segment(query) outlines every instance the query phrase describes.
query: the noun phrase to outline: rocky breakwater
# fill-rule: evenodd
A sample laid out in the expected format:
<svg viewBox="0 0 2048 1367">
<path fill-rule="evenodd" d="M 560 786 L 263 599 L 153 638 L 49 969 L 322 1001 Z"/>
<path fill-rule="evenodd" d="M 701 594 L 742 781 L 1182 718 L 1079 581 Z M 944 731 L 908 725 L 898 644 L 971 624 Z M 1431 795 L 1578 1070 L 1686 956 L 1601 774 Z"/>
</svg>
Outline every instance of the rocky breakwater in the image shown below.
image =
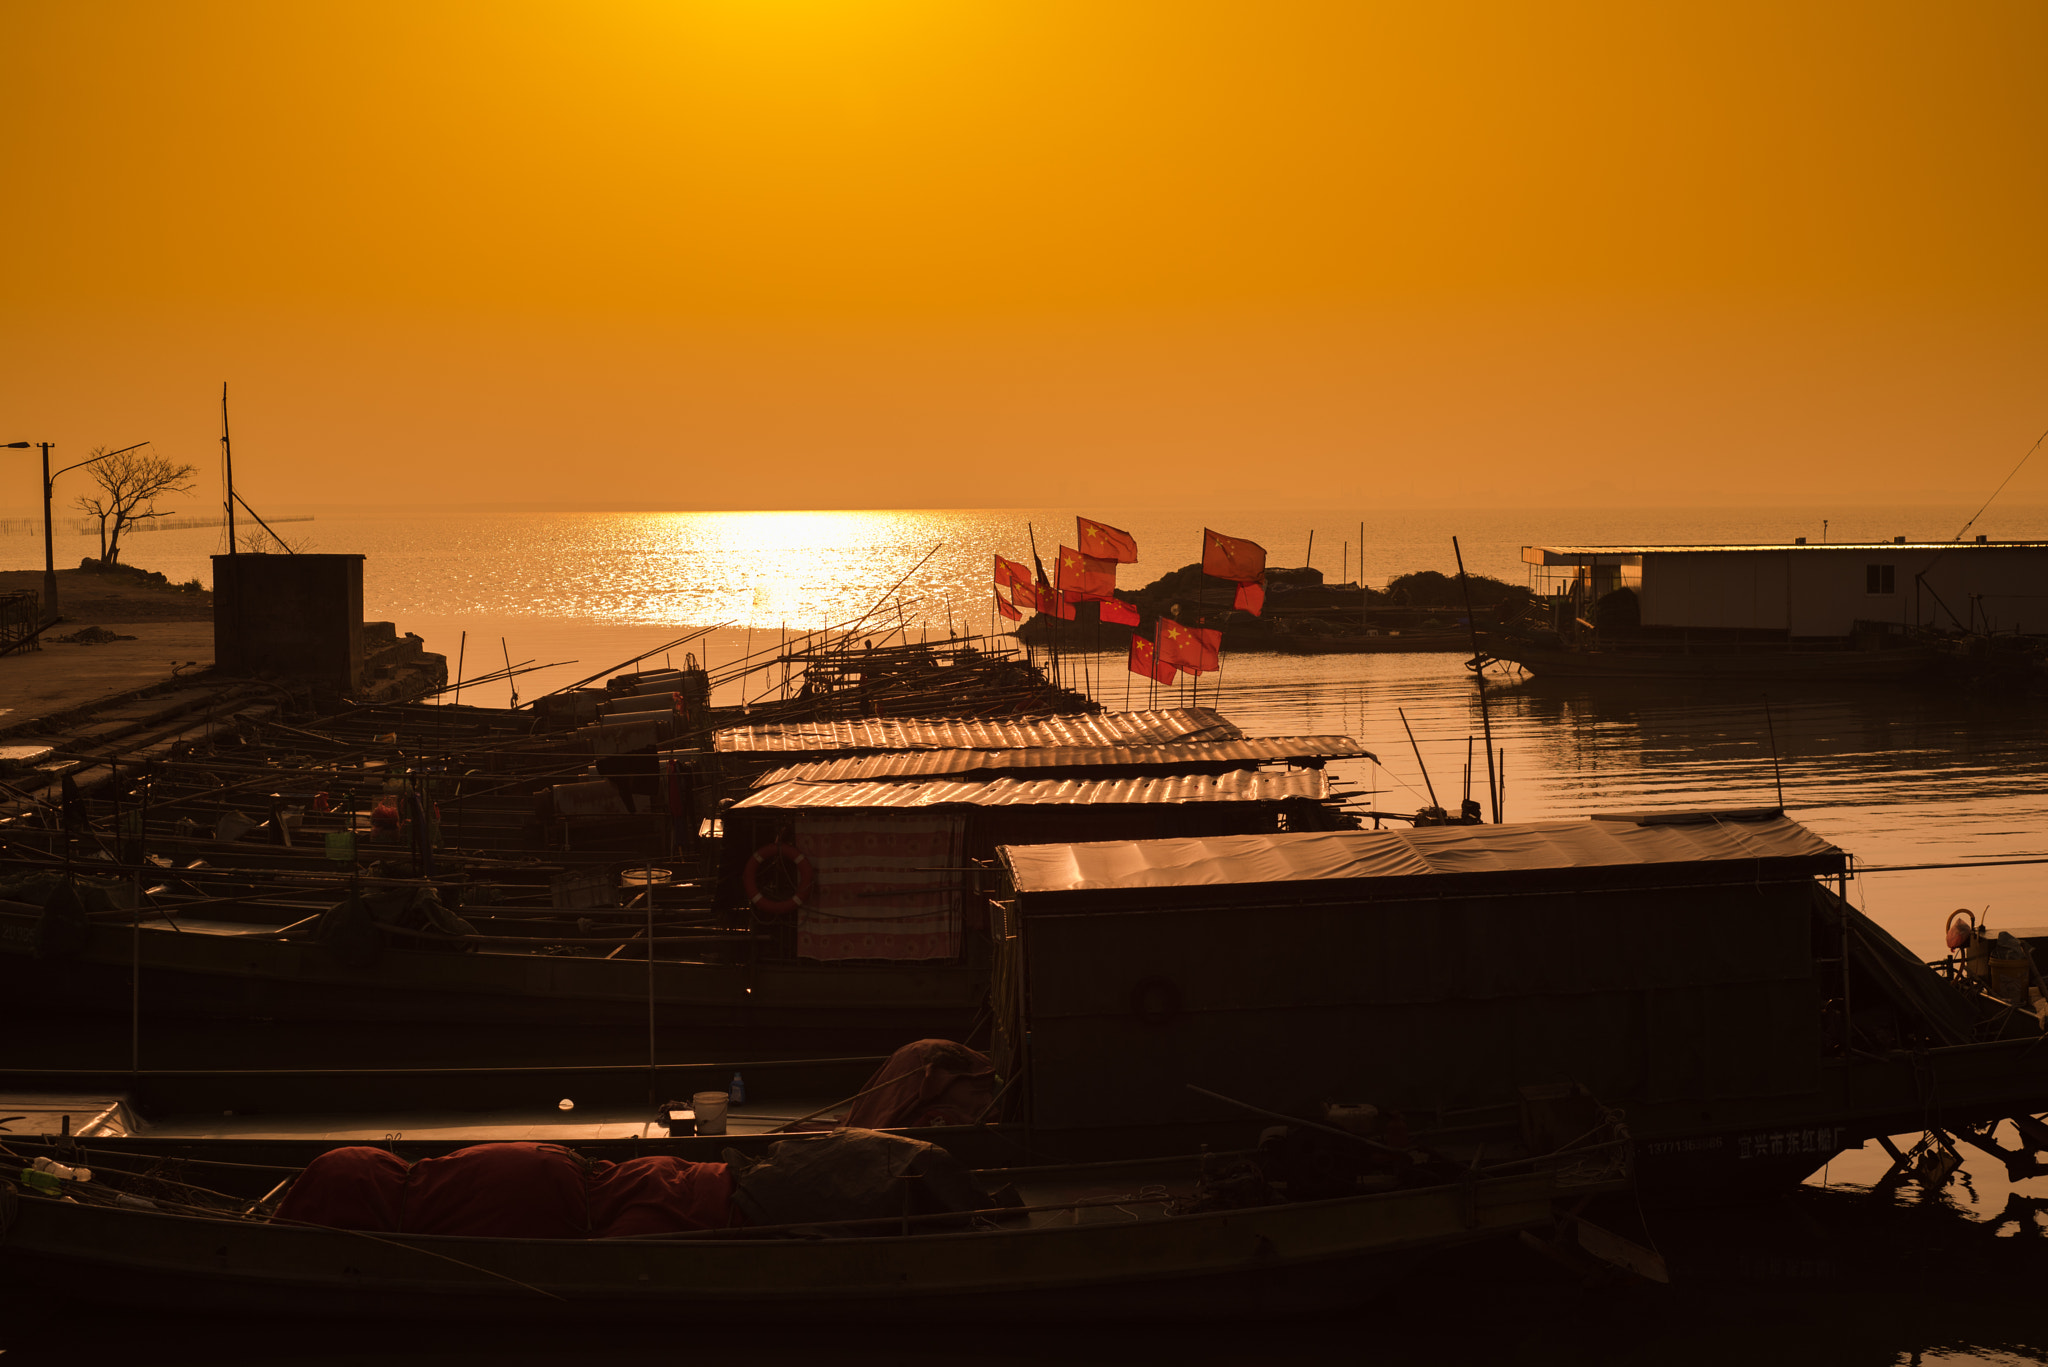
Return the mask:
<svg viewBox="0 0 2048 1367">
<path fill-rule="evenodd" d="M 362 681 L 352 701 L 362 704 L 402 701 L 438 691 L 449 683 L 446 655 L 425 651 L 423 638 L 413 633 L 400 634 L 392 622 L 366 622 L 363 626 Z"/>
</svg>

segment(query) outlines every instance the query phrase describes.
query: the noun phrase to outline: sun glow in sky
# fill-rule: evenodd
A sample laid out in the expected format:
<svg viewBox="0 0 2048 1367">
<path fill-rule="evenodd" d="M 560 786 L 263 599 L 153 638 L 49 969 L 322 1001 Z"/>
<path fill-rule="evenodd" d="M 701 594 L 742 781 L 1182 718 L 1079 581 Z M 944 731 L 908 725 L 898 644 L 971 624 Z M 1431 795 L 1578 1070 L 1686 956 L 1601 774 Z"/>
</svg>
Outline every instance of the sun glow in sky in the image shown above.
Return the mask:
<svg viewBox="0 0 2048 1367">
<path fill-rule="evenodd" d="M 500 501 L 654 508 L 1046 505 L 1114 489 L 1117 504 L 1235 505 L 1878 501 L 1989 490 L 2048 422 L 2048 112 L 2036 78 L 2048 14 L 2038 3 L 1470 4 L 767 0 L 572 5 L 129 3 L 0 7 L 7 208 L 0 216 L 0 440 L 58 440 L 69 453 L 144 439 L 212 470 L 219 382 L 235 387 L 238 479 L 257 504 Z M 2048 469 L 2026 475 L 2007 497 L 2048 502 Z M 0 510 L 30 502 L 30 481 L 9 481 Z"/>
</svg>

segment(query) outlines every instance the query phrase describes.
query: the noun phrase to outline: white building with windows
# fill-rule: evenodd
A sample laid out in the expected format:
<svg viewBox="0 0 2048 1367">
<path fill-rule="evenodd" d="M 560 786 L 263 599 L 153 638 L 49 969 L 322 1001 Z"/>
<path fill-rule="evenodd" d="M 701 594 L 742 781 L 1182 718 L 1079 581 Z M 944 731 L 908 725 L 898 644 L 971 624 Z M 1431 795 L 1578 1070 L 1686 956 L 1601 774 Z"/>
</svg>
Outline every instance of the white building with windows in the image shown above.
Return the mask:
<svg viewBox="0 0 2048 1367">
<path fill-rule="evenodd" d="M 1840 640 L 1874 628 L 1921 627 L 1943 632 L 2048 636 L 2048 541 L 1995 541 L 1980 537 L 1970 542 L 1892 542 L 1813 544 L 1610 546 L 1524 546 L 1533 588 L 1542 596 L 1567 598 L 1582 619 L 1598 599 L 1619 587 L 1636 589 L 1643 630 L 1768 633 L 1790 640 Z"/>
</svg>

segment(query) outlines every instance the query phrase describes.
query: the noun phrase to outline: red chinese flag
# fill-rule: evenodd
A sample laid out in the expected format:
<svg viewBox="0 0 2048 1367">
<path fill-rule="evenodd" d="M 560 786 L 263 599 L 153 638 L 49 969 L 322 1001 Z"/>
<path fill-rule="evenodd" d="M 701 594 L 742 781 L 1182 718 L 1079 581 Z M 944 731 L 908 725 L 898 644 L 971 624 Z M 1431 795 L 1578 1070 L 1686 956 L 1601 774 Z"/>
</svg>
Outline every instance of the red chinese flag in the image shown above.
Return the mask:
<svg viewBox="0 0 2048 1367">
<path fill-rule="evenodd" d="M 1257 582 L 1247 582 L 1238 584 L 1233 603 L 1233 608 L 1246 611 L 1255 616 L 1262 615 L 1265 592 L 1263 585 Z"/>
<path fill-rule="evenodd" d="M 999 586 L 1015 584 L 1029 586 L 1033 580 L 1030 569 L 998 555 L 995 558 L 995 583 Z"/>
<path fill-rule="evenodd" d="M 1012 621 L 1020 621 L 1022 615 L 1018 609 L 1002 598 L 1000 591 L 994 595 L 997 608 L 1006 619 Z"/>
<path fill-rule="evenodd" d="M 1157 620 L 1157 657 L 1161 662 L 1198 674 L 1204 671 L 1202 646 L 1195 632 L 1167 618 L 1162 617 Z"/>
<path fill-rule="evenodd" d="M 1140 636 L 1134 636 L 1131 641 L 1128 667 L 1130 672 L 1162 683 L 1171 684 L 1177 676 L 1173 666 L 1157 660 L 1154 642 Z"/>
<path fill-rule="evenodd" d="M 1114 596 L 1116 562 L 1096 558 L 1069 547 L 1061 546 L 1058 558 L 1058 588 L 1071 601 L 1109 598 Z"/>
<path fill-rule="evenodd" d="M 1061 595 L 1049 593 L 1039 593 L 1038 598 L 1040 613 L 1052 615 L 1063 620 L 1071 621 L 1076 619 L 1076 609 L 1070 601 L 1066 601 Z"/>
<path fill-rule="evenodd" d="M 1140 624 L 1140 614 L 1136 609 L 1114 598 L 1100 601 L 1098 610 L 1100 619 L 1104 624 L 1118 624 L 1136 627 Z"/>
<path fill-rule="evenodd" d="M 1217 629 L 1195 628 L 1192 633 L 1201 653 L 1198 672 L 1213 672 L 1220 669 L 1220 652 L 1222 644 L 1222 632 Z"/>
<path fill-rule="evenodd" d="M 1266 567 L 1266 550 L 1256 543 L 1222 535 L 1205 528 L 1202 569 L 1205 574 L 1242 583 L 1259 580 Z"/>
<path fill-rule="evenodd" d="M 1138 558 L 1135 540 L 1129 533 L 1091 519 L 1077 517 L 1077 538 L 1081 552 L 1085 555 L 1118 563 L 1135 563 Z"/>
<path fill-rule="evenodd" d="M 1084 566 L 1084 588 L 1080 596 L 1101 601 L 1113 599 L 1115 594 L 1116 572 L 1116 561 L 1098 558 L 1084 553 L 1081 558 Z"/>
<path fill-rule="evenodd" d="M 1036 610 L 1039 605 L 1039 596 L 1033 586 L 1027 581 L 1013 581 L 1009 588 L 1011 602 L 1018 608 Z"/>
</svg>

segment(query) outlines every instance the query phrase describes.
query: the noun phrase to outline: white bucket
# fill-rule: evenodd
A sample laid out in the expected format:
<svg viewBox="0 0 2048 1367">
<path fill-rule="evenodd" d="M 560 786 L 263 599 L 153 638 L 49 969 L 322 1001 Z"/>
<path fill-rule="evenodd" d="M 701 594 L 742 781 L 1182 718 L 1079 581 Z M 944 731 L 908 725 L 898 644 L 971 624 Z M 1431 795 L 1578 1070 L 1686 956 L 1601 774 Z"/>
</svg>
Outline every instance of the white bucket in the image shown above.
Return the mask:
<svg viewBox="0 0 2048 1367">
<path fill-rule="evenodd" d="M 699 1135 L 722 1135 L 726 1133 L 726 1118 L 729 1096 L 726 1091 L 696 1092 L 692 1097 L 692 1106 L 696 1115 L 696 1130 Z"/>
</svg>

